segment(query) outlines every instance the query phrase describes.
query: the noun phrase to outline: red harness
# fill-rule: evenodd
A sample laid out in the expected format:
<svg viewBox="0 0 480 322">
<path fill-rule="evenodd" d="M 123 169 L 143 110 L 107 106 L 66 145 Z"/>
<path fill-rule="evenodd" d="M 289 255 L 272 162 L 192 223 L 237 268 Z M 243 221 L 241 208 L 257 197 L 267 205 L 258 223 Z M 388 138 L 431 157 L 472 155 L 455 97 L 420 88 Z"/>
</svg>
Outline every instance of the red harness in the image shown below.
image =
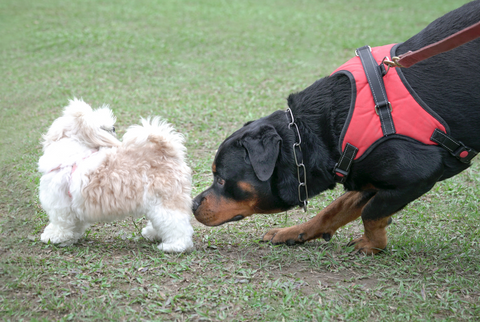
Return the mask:
<svg viewBox="0 0 480 322">
<path fill-rule="evenodd" d="M 348 75 L 355 80 L 352 84 L 354 95 L 352 102 L 353 108 L 344 126 L 344 135 L 342 140 L 341 151 L 345 150 L 345 146 L 348 142 L 359 149 L 354 160 L 358 159 L 380 139 L 384 138 L 379 117 L 376 113 L 374 100 L 365 72 L 358 56 L 351 59 L 337 69 L 334 73 L 340 72 Z M 412 138 L 425 144 L 433 145 L 438 144 L 430 140 L 433 133 L 437 128 L 446 133 L 444 125 L 424 109 L 415 99 L 407 89 L 398 75 L 396 68 L 392 68 L 383 78 L 388 99 L 391 105 L 391 113 L 397 135 L 401 135 Z M 372 54 L 377 64 L 381 64 L 384 57 L 390 57 L 390 51 L 394 44 L 372 48 Z"/>
<path fill-rule="evenodd" d="M 361 54 L 362 59 L 358 56 L 351 59 L 332 73 L 343 73 L 350 78 L 352 86 L 352 104 L 339 141 L 339 149 L 342 153 L 342 157 L 336 167 L 335 172 L 337 181 L 343 183 L 348 174 L 351 163 L 364 157 L 379 144 L 390 138 L 411 139 L 429 145 L 440 145 L 446 148 L 461 161 L 467 163 L 475 156 L 476 151 L 468 148 L 448 135 L 449 130 L 447 124 L 419 98 L 408 83 L 400 69 L 395 68 L 382 72 L 384 58 L 395 56 L 395 43 L 384 46 L 371 48 L 371 53 L 365 54 L 365 47 L 359 48 L 364 50 Z M 381 112 L 377 108 L 379 100 L 383 108 Z M 372 83 L 376 84 L 377 88 L 372 88 Z M 366 66 L 366 60 L 371 67 Z M 366 72 L 369 67 L 370 73 Z M 380 89 L 384 85 L 384 90 Z"/>
</svg>

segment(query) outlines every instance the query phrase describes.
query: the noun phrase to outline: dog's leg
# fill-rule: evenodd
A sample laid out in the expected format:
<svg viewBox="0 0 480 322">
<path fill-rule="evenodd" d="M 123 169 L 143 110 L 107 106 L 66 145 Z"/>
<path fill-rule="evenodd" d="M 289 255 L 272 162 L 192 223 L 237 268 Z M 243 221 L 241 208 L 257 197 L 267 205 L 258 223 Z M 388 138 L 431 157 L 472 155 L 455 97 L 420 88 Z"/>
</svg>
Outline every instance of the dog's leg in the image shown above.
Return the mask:
<svg viewBox="0 0 480 322">
<path fill-rule="evenodd" d="M 161 237 L 158 233 L 158 232 L 153 226 L 151 221 L 149 220 L 147 224 L 142 230 L 142 236 L 146 239 L 150 241 L 161 241 Z"/>
<path fill-rule="evenodd" d="M 362 211 L 362 219 L 364 226 L 364 233 L 361 238 L 356 239 L 349 243 L 350 246 L 355 246 L 355 250 L 367 254 L 375 254 L 385 249 L 387 245 L 386 227 L 390 224 L 392 215 L 404 208 L 407 204 L 416 199 L 432 188 L 434 183 L 426 181 L 413 186 L 409 186 L 403 189 L 387 190 L 380 190 L 375 195 L 365 206 Z"/>
<path fill-rule="evenodd" d="M 411 202 L 430 190 L 434 185 L 438 176 L 430 176 L 430 178 L 425 178 L 421 181 L 418 181 L 414 184 L 404 187 L 401 189 L 379 190 L 364 207 L 362 211 L 362 218 L 365 230 L 363 236 L 350 242 L 349 245 L 354 245 L 356 251 L 368 254 L 375 254 L 385 249 L 387 244 L 386 227 L 391 223 L 391 216 L 402 209 Z"/>
<path fill-rule="evenodd" d="M 48 212 L 50 221 L 41 235 L 41 241 L 45 243 L 50 242 L 54 244 L 59 244 L 59 246 L 68 246 L 74 244 L 84 233 L 89 224 L 79 221 L 69 208 L 65 208 L 63 209 L 53 209 Z"/>
<path fill-rule="evenodd" d="M 193 229 L 190 223 L 189 215 L 179 210 L 174 210 L 161 207 L 156 207 L 147 213 L 147 219 L 149 219 L 149 223 L 142 231 L 142 235 L 146 238 L 152 240 L 159 240 L 163 241 L 158 246 L 159 249 L 167 252 L 183 252 L 195 249 L 192 241 Z"/>
<path fill-rule="evenodd" d="M 362 253 L 369 254 L 375 254 L 385 249 L 387 245 L 387 240 L 386 227 L 390 224 L 391 220 L 391 216 L 386 217 L 375 220 L 363 220 L 365 231 L 363 236 L 350 242 L 347 246 L 355 246 L 355 250 Z"/>
<path fill-rule="evenodd" d="M 305 223 L 286 228 L 280 228 L 271 230 L 263 236 L 263 241 L 270 241 L 274 244 L 284 244 L 291 245 L 322 237 L 328 241 L 333 235 L 337 229 L 360 217 L 363 208 L 375 194 L 374 190 L 361 192 L 352 191 L 344 194 L 338 198 L 313 218 Z"/>
</svg>

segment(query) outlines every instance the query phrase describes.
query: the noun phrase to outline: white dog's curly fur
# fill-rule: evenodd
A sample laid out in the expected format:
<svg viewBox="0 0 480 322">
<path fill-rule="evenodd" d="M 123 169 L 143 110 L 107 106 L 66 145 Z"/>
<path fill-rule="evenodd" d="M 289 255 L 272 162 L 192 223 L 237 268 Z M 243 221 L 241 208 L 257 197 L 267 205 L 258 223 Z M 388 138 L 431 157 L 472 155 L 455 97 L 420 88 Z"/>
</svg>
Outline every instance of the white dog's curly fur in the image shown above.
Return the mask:
<svg viewBox="0 0 480 322">
<path fill-rule="evenodd" d="M 38 169 L 42 173 L 39 196 L 43 209 L 48 213 L 50 222 L 41 236 L 41 240 L 46 243 L 50 242 L 64 246 L 73 244 L 81 238 L 89 225 L 95 222 L 107 222 L 123 219 L 128 216 L 146 216 L 148 223 L 141 234 L 148 240 L 160 240 L 159 249 L 168 252 L 181 252 L 193 249 L 192 235 L 193 231 L 190 221 L 191 207 L 191 171 L 185 162 L 185 149 L 183 136 L 175 131 L 173 127 L 158 118 L 140 120 L 143 126 L 135 125 L 130 127 L 123 137 L 123 143 L 116 139 L 114 126 L 115 118 L 107 105 L 95 110 L 82 100 L 73 99 L 63 112 L 63 116 L 55 120 L 43 139 L 43 154 L 38 163 Z"/>
</svg>

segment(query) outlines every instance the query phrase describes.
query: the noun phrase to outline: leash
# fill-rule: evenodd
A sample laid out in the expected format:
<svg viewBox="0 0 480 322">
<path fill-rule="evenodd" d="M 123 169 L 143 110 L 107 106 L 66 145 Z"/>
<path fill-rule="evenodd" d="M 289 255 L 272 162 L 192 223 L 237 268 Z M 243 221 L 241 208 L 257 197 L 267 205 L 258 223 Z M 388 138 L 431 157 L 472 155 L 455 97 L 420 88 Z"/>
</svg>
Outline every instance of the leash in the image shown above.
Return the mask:
<svg viewBox="0 0 480 322">
<path fill-rule="evenodd" d="M 441 53 L 451 50 L 464 44 L 480 37 L 480 22 L 479 22 L 458 32 L 444 39 L 415 51 L 409 51 L 397 57 L 392 57 L 392 60 L 385 60 L 384 63 L 389 67 L 397 67 L 408 68 L 419 62 Z"/>
</svg>

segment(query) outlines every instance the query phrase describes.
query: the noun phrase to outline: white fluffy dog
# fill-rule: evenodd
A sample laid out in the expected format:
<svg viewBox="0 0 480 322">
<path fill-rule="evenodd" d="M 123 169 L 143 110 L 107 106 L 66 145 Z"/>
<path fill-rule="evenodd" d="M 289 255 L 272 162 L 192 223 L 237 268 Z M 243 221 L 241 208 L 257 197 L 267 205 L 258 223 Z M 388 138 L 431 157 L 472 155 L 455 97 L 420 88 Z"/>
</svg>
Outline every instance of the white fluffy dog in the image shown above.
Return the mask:
<svg viewBox="0 0 480 322">
<path fill-rule="evenodd" d="M 55 120 L 43 139 L 43 156 L 39 159 L 38 168 L 42 174 L 39 191 L 39 196 L 42 207 L 48 213 L 50 222 L 41 236 L 41 240 L 65 246 L 73 244 L 80 238 L 91 223 L 121 220 L 130 215 L 136 217 L 145 215 L 149 222 L 141 234 L 148 240 L 160 240 L 159 249 L 168 252 L 181 252 L 193 249 L 192 235 L 193 231 L 190 221 L 191 209 L 191 171 L 185 162 L 185 149 L 183 136 L 175 131 L 172 126 L 162 121 L 157 117 L 141 121 L 143 126 L 135 125 L 128 129 L 121 142 L 116 139 L 114 124 L 116 120 L 108 106 L 93 110 L 86 102 L 75 99 L 64 109 L 63 116 Z"/>
</svg>

